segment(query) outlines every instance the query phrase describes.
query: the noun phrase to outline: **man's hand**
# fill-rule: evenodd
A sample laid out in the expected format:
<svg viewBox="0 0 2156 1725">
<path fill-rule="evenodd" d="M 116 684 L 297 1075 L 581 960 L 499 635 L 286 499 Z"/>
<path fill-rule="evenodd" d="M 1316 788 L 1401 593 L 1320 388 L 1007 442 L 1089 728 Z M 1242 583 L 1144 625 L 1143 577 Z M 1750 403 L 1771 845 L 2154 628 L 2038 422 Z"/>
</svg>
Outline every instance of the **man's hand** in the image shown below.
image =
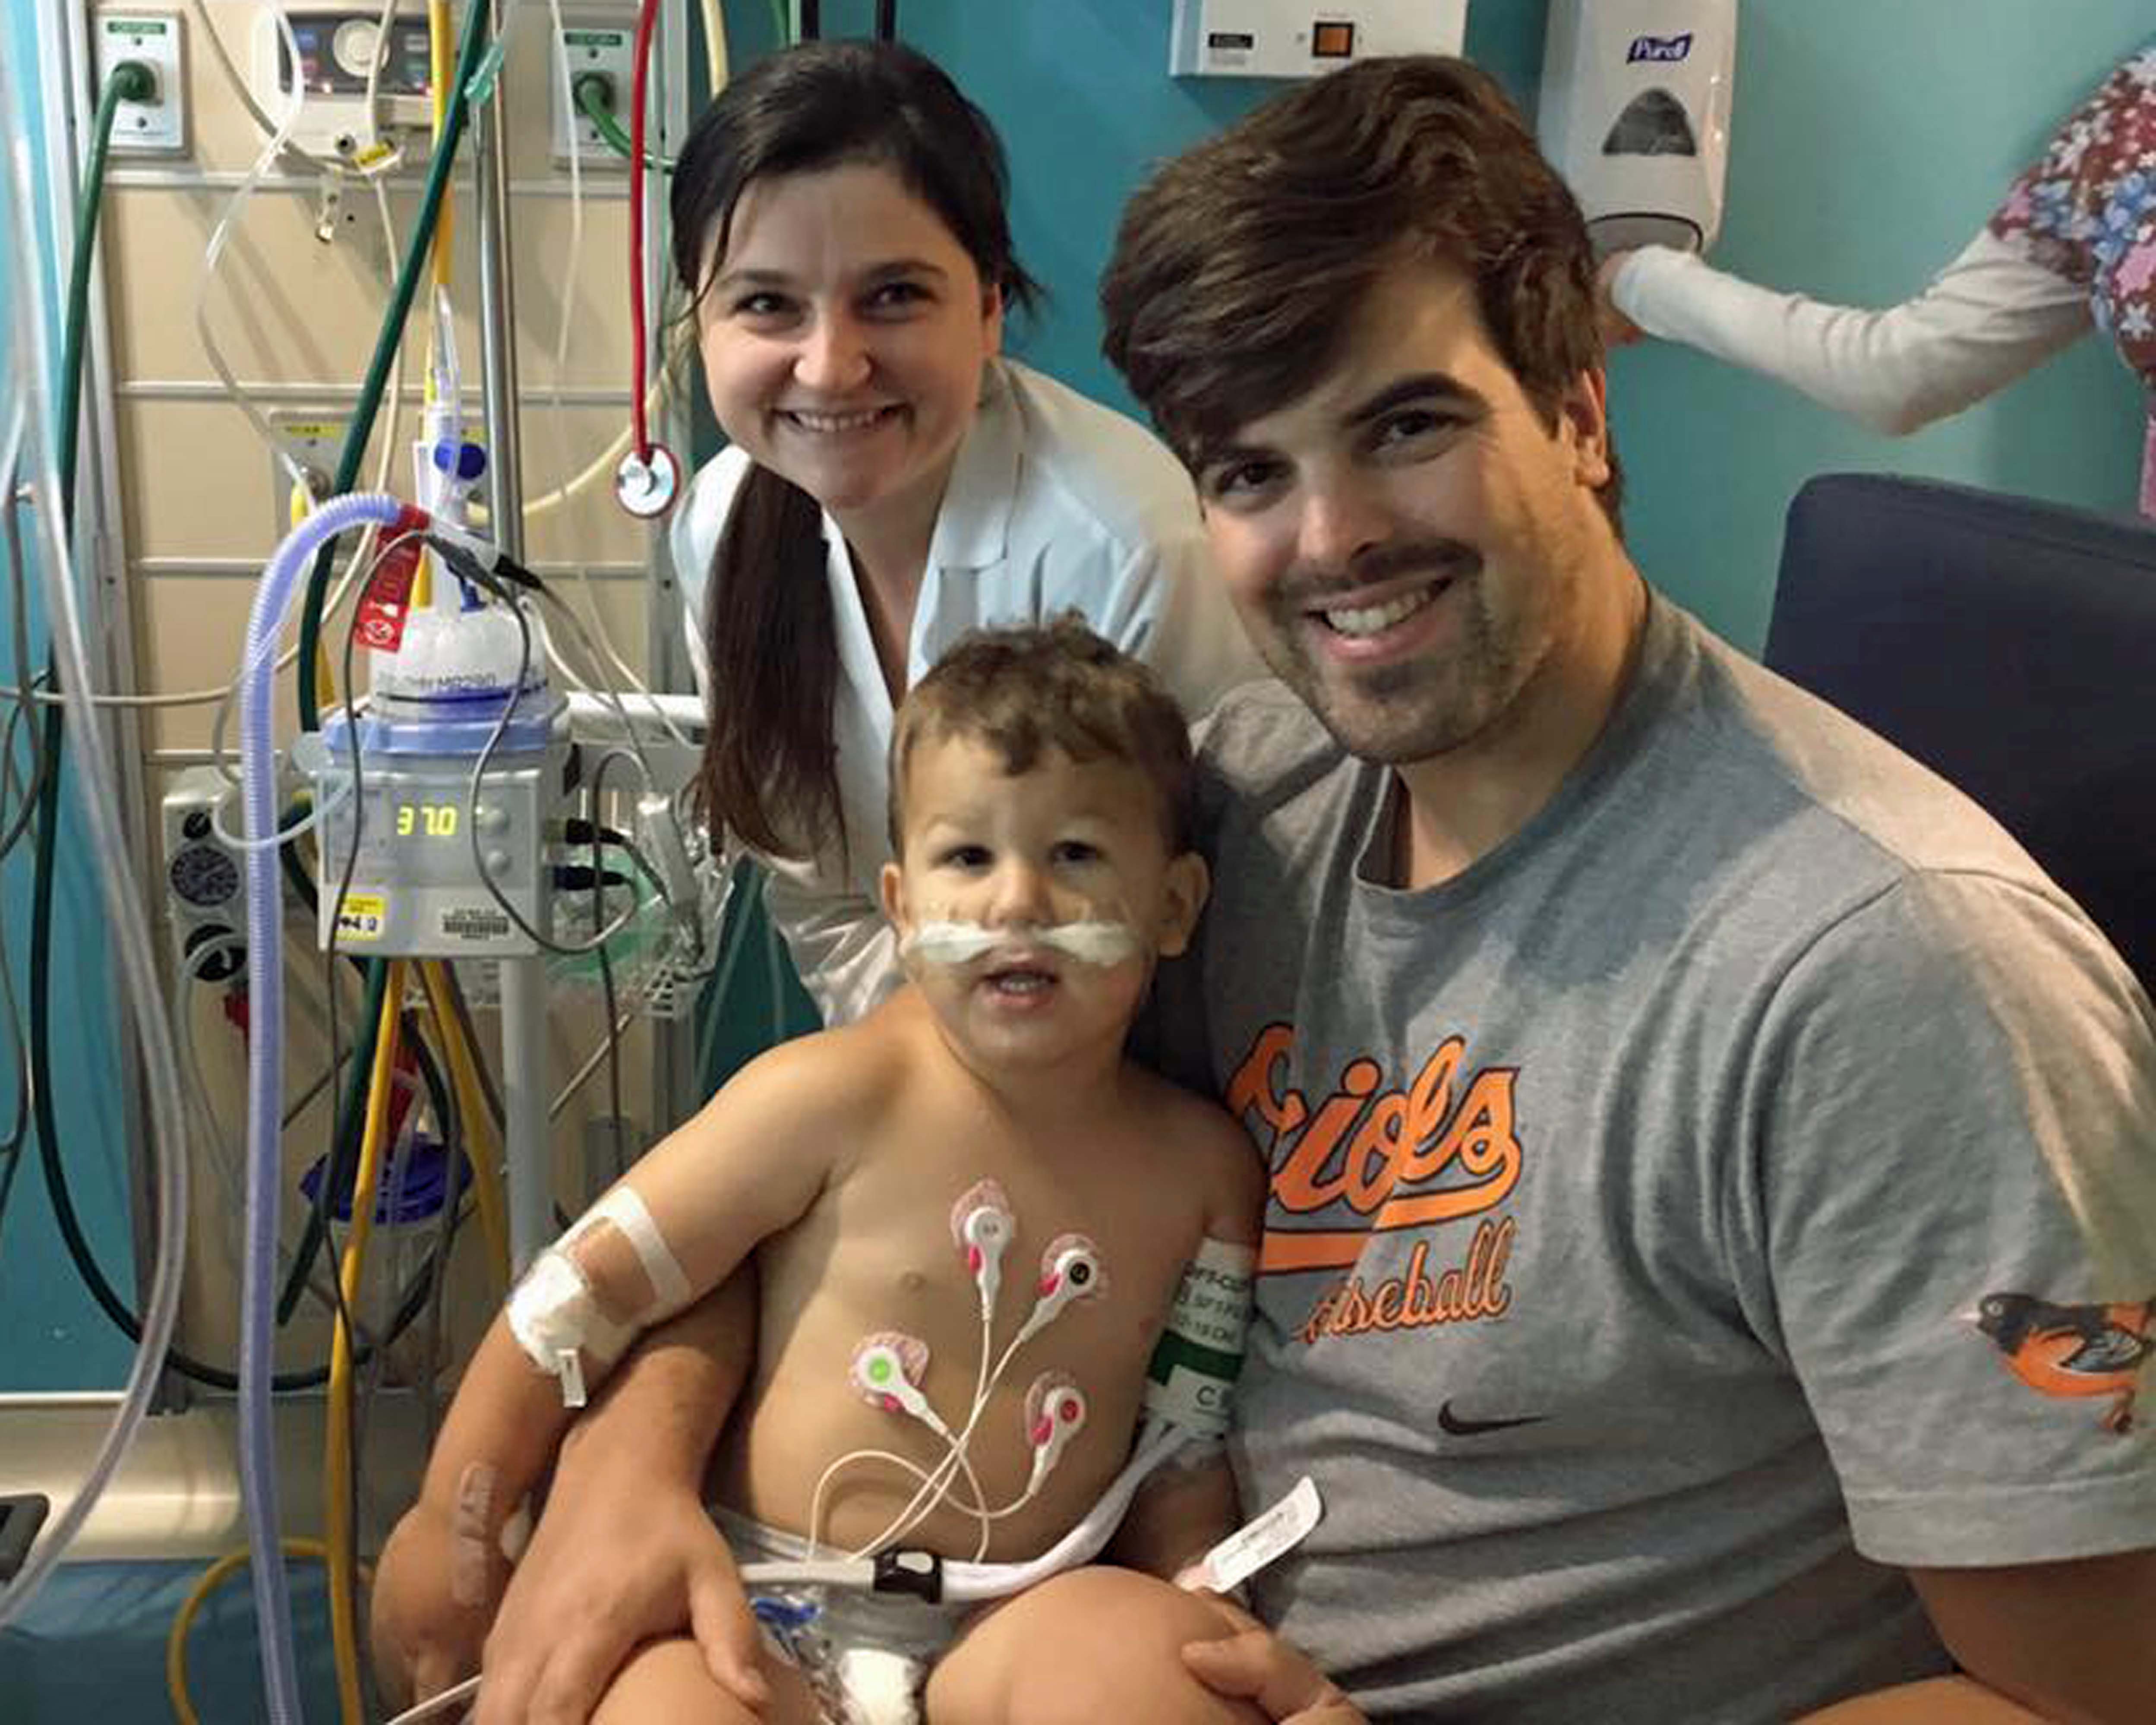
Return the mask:
<svg viewBox="0 0 2156 1725">
<path fill-rule="evenodd" d="M 474 1719 L 482 1725 L 583 1725 L 629 1656 L 644 1640 L 686 1632 L 695 1635 L 713 1680 L 754 1710 L 768 1701 L 768 1688 L 758 1668 L 758 1635 L 727 1546 L 686 1481 L 657 1480 L 615 1449 L 581 1431 L 567 1443 L 543 1516 L 516 1570 L 485 1646 L 484 1678 Z"/>
<path fill-rule="evenodd" d="M 1368 1725 L 1364 1715 L 1308 1660 L 1247 1614 L 1217 1597 L 1209 1601 L 1230 1621 L 1242 1625 L 1240 1632 L 1221 1640 L 1188 1643 L 1182 1651 L 1187 1669 L 1208 1688 L 1225 1697 L 1249 1701 L 1280 1725 Z"/>
<path fill-rule="evenodd" d="M 479 1669 L 484 1638 L 506 1580 L 509 1566 L 481 1529 L 459 1527 L 457 1510 L 422 1498 L 395 1526 L 378 1559 L 372 1595 L 370 1631 L 376 1669 L 383 1686 L 395 1699 L 428 1699 Z"/>
</svg>

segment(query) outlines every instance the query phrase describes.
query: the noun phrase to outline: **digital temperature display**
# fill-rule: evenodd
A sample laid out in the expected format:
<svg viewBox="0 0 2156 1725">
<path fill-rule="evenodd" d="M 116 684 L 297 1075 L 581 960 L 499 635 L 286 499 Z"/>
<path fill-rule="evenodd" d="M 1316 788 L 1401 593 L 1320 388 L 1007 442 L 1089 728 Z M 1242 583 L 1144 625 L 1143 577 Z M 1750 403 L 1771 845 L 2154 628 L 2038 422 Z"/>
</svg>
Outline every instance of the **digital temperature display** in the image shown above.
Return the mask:
<svg viewBox="0 0 2156 1725">
<path fill-rule="evenodd" d="M 454 838 L 459 831 L 460 809 L 457 803 L 405 803 L 395 806 L 395 830 L 399 838 L 424 837 L 439 839 Z"/>
</svg>

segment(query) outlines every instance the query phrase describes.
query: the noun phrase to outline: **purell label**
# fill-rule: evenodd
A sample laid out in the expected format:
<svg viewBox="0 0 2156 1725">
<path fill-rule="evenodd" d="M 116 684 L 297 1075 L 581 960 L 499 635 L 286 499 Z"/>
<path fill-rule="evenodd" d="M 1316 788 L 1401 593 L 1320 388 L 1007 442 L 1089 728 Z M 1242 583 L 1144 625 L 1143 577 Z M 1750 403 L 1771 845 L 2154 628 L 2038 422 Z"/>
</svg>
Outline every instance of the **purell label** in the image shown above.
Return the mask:
<svg viewBox="0 0 2156 1725">
<path fill-rule="evenodd" d="M 1669 37 L 1640 36 L 1632 42 L 1626 57 L 1628 64 L 1643 62 L 1672 63 L 1684 61 L 1690 54 L 1694 40 L 1692 32 Z"/>
</svg>

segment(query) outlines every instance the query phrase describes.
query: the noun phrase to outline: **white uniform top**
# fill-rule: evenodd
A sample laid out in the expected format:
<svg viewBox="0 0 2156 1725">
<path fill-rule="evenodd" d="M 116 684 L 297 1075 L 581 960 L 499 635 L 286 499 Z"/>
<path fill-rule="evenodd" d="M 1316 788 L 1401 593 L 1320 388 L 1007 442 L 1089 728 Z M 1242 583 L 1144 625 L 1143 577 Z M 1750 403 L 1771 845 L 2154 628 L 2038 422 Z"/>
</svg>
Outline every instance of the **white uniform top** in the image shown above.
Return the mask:
<svg viewBox="0 0 2156 1725">
<path fill-rule="evenodd" d="M 1226 689 L 1261 671 L 1210 567 L 1192 483 L 1180 464 L 1141 426 L 1023 365 L 999 360 L 986 370 L 982 406 L 959 450 L 937 519 L 912 619 L 905 672 L 910 687 L 962 634 L 978 627 L 1034 621 L 1075 608 L 1101 634 L 1152 664 L 1194 720 Z M 849 1023 L 874 1005 L 901 981 L 894 941 L 878 908 L 877 874 L 888 857 L 886 757 L 894 714 L 842 532 L 827 513 L 824 522 L 839 661 L 833 733 L 847 855 L 796 863 L 767 861 L 767 906 L 826 1024 Z M 709 691 L 701 622 L 711 561 L 749 461 L 731 448 L 699 470 L 671 531 L 672 553 L 684 596 L 690 650 L 700 688 Z"/>
<path fill-rule="evenodd" d="M 2092 326 L 2087 290 L 2035 260 L 2020 244 L 1994 237 L 1987 228 L 1917 296 L 1885 311 L 1841 307 L 1768 290 L 1715 270 L 1691 254 L 1653 246 L 1631 254 L 1616 272 L 1610 295 L 1618 310 L 1650 335 L 1687 344 L 1786 383 L 1821 403 L 1891 435 L 1906 434 L 1987 397 L 2072 342 Z"/>
</svg>

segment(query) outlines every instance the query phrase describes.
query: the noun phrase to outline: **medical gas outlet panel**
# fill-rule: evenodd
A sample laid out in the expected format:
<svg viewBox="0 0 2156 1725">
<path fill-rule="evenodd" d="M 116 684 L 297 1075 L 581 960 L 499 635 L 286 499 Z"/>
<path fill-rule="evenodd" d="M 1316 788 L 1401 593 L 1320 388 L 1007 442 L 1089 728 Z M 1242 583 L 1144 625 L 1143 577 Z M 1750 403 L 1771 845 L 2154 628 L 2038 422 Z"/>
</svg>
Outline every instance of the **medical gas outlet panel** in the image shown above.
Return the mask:
<svg viewBox="0 0 2156 1725">
<path fill-rule="evenodd" d="M 433 123 L 429 23 L 424 11 L 399 11 L 383 31 L 379 7 L 336 8 L 300 6 L 283 9 L 281 28 L 278 8 L 264 7 L 254 20 L 252 81 L 256 99 L 273 117 L 284 118 L 295 99 L 293 50 L 297 49 L 299 115 L 292 141 L 305 152 L 368 164 L 370 153 L 393 141 L 383 132 L 424 131 Z M 595 80 L 601 103 L 626 131 L 634 65 L 634 31 L 619 18 L 578 16 L 564 20 L 562 42 L 574 90 L 585 80 Z M 572 131 L 586 169 L 602 172 L 622 167 L 597 121 L 583 112 L 573 93 L 566 99 L 552 72 L 546 81 L 550 98 L 552 158 L 558 166 L 569 159 Z M 159 122 L 170 129 L 181 121 L 163 115 Z M 371 114 L 367 102 L 371 77 L 374 100 Z"/>
<path fill-rule="evenodd" d="M 1467 0 L 1342 0 L 1337 4 L 1313 4 L 1311 0 L 1175 0 L 1170 46 L 1171 74 L 1288 78 L 1317 76 L 1358 59 L 1409 54 L 1460 54 L 1463 44 Z"/>
<path fill-rule="evenodd" d="M 283 118 L 296 99 L 300 110 L 291 141 L 311 155 L 361 159 L 379 142 L 379 131 L 425 130 L 433 120 L 429 23 L 424 11 L 394 13 L 385 33 L 379 7 L 283 8 L 280 25 L 280 8 L 262 7 L 253 34 L 253 79 L 257 99 L 273 118 Z M 375 101 L 371 115 L 367 100 L 371 78 Z"/>
<path fill-rule="evenodd" d="M 328 807 L 322 823 L 318 937 L 324 947 L 357 957 L 515 958 L 534 956 L 542 950 L 526 927 L 552 937 L 546 834 L 562 816 L 570 751 L 566 742 L 501 757 L 489 767 L 475 801 L 470 757 L 370 757 L 363 762 L 357 798 L 351 793 L 351 765 L 334 742 L 309 737 L 298 753 Z"/>
<path fill-rule="evenodd" d="M 213 767 L 188 768 L 177 775 L 161 802 L 166 910 L 174 942 L 173 962 L 177 968 L 193 963 L 194 973 L 207 982 L 221 982 L 238 973 L 244 966 L 244 932 L 246 927 L 243 852 L 218 823 L 221 810 L 236 823 L 239 803 L 230 783 Z M 213 942 L 221 949 L 197 957 L 202 948 Z"/>
</svg>

